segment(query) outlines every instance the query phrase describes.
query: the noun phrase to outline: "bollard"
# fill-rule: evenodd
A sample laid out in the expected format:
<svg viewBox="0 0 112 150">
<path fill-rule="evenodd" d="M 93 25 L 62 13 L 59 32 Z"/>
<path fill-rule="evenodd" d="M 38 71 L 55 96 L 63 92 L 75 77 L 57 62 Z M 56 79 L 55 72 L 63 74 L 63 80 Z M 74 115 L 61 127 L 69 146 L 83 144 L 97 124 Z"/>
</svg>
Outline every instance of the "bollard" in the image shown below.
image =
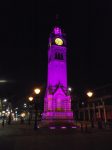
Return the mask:
<svg viewBox="0 0 112 150">
<path fill-rule="evenodd" d="M 98 128 L 101 129 L 102 129 L 102 121 L 100 120 L 98 120 Z"/>
<path fill-rule="evenodd" d="M 4 127 L 4 118 L 2 121 L 2 127 Z"/>
<path fill-rule="evenodd" d="M 94 122 L 95 121 L 91 120 L 91 128 L 94 128 Z"/>
<path fill-rule="evenodd" d="M 83 132 L 83 124 L 81 122 L 81 132 Z"/>
<path fill-rule="evenodd" d="M 104 127 L 106 130 L 107 126 L 107 123 L 105 121 L 104 123 Z"/>
<path fill-rule="evenodd" d="M 87 134 L 88 130 L 88 127 L 86 122 L 85 127 L 85 131 Z"/>
<path fill-rule="evenodd" d="M 21 124 L 24 124 L 24 120 L 22 116 L 21 119 Z"/>
</svg>

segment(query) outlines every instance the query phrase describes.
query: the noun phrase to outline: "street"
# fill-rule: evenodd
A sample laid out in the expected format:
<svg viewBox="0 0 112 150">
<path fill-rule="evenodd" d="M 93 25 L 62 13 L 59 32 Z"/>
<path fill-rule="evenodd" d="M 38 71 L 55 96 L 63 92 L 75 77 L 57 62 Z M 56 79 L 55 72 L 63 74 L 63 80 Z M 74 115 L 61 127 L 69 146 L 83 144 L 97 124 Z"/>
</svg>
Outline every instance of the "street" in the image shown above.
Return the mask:
<svg viewBox="0 0 112 150">
<path fill-rule="evenodd" d="M 14 124 L 10 125 L 5 125 L 4 129 L 0 124 L 0 149 L 7 150 L 51 150 L 55 149 L 55 150 L 59 149 L 70 150 L 74 149 L 81 150 L 101 150 L 99 149 L 106 150 L 111 150 L 112 148 L 112 143 L 111 145 L 112 139 L 112 129 L 104 130 L 103 128 L 102 130 L 96 129 L 89 129 L 90 132 L 87 133 L 83 132 L 83 133 L 79 130 L 81 129 L 51 129 L 53 130 L 46 128 L 48 129 L 41 128 L 36 131 L 33 130 L 32 126 L 27 125 Z"/>
</svg>

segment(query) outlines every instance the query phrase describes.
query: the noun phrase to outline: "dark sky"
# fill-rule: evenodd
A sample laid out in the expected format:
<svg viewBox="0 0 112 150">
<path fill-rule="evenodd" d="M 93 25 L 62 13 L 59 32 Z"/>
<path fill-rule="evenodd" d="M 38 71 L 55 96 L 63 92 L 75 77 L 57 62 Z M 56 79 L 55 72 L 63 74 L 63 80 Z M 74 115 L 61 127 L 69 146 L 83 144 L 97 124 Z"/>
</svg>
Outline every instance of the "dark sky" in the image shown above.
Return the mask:
<svg viewBox="0 0 112 150">
<path fill-rule="evenodd" d="M 100 87 L 104 85 L 112 83 L 112 44 L 112 4 L 111 0 L 106 1 L 100 0 L 84 0 L 73 1 L 57 0 L 38 0 L 33 1 L 29 0 L 25 1 L 21 0 L 9 1 L 11 0 L 7 0 L 0 2 L 0 56 L 0 79 L 5 79 L 9 81 L 8 83 L 4 84 L 0 84 L 0 95 L 9 97 L 13 99 L 13 101 L 21 100 L 25 97 L 30 95 L 36 85 L 40 87 L 45 90 L 47 78 L 47 58 L 48 38 L 50 33 L 52 29 L 55 24 L 55 18 L 56 14 L 59 14 L 59 22 L 62 27 L 67 34 L 68 52 L 67 50 L 68 66 L 68 85 L 72 86 L 75 92 L 83 90 L 95 88 Z"/>
</svg>

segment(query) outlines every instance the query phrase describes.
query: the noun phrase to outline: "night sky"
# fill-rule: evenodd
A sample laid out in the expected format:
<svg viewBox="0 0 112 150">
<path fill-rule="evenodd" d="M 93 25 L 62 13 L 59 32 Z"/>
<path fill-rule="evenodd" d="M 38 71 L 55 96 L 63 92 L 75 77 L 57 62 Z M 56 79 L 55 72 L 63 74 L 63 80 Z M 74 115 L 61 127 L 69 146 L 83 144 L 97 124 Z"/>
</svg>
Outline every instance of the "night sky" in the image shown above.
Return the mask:
<svg viewBox="0 0 112 150">
<path fill-rule="evenodd" d="M 7 0 L 0 2 L 0 56 L 0 80 L 4 79 L 8 81 L 7 83 L 0 83 L 0 93 L 1 97 L 6 97 L 10 98 L 12 102 L 16 102 L 21 101 L 31 94 L 33 92 L 33 88 L 37 86 L 41 87 L 43 96 L 45 90 L 47 79 L 47 61 L 48 39 L 50 33 L 55 24 L 56 20 L 56 14 L 59 14 L 59 23 L 64 30 L 67 36 L 68 50 L 67 49 L 68 71 L 68 85 L 74 88 L 73 89 L 74 93 L 78 93 L 83 92 L 88 89 L 95 89 L 112 83 L 112 44 L 112 4 L 111 0 L 106 1 L 98 0 L 84 0 L 73 1 L 57 0 L 46 0 L 30 1 L 16 0 L 14 1 Z"/>
</svg>

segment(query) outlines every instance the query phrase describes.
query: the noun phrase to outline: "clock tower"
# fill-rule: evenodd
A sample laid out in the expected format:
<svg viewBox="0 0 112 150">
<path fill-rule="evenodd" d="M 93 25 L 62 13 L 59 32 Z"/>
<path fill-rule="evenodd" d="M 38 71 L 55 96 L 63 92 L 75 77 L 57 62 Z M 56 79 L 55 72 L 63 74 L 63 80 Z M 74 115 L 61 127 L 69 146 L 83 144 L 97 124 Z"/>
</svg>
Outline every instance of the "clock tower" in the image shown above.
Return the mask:
<svg viewBox="0 0 112 150">
<path fill-rule="evenodd" d="M 60 27 L 56 26 L 55 26 L 52 31 L 49 38 L 48 51 L 48 70 L 47 81 L 47 85 L 46 92 L 44 100 L 44 108 L 43 119 L 46 120 L 73 120 L 73 113 L 71 110 L 71 98 L 68 91 L 67 80 L 67 64 L 66 55 L 67 49 L 66 45 L 67 45 L 66 41 L 66 37 Z"/>
</svg>

